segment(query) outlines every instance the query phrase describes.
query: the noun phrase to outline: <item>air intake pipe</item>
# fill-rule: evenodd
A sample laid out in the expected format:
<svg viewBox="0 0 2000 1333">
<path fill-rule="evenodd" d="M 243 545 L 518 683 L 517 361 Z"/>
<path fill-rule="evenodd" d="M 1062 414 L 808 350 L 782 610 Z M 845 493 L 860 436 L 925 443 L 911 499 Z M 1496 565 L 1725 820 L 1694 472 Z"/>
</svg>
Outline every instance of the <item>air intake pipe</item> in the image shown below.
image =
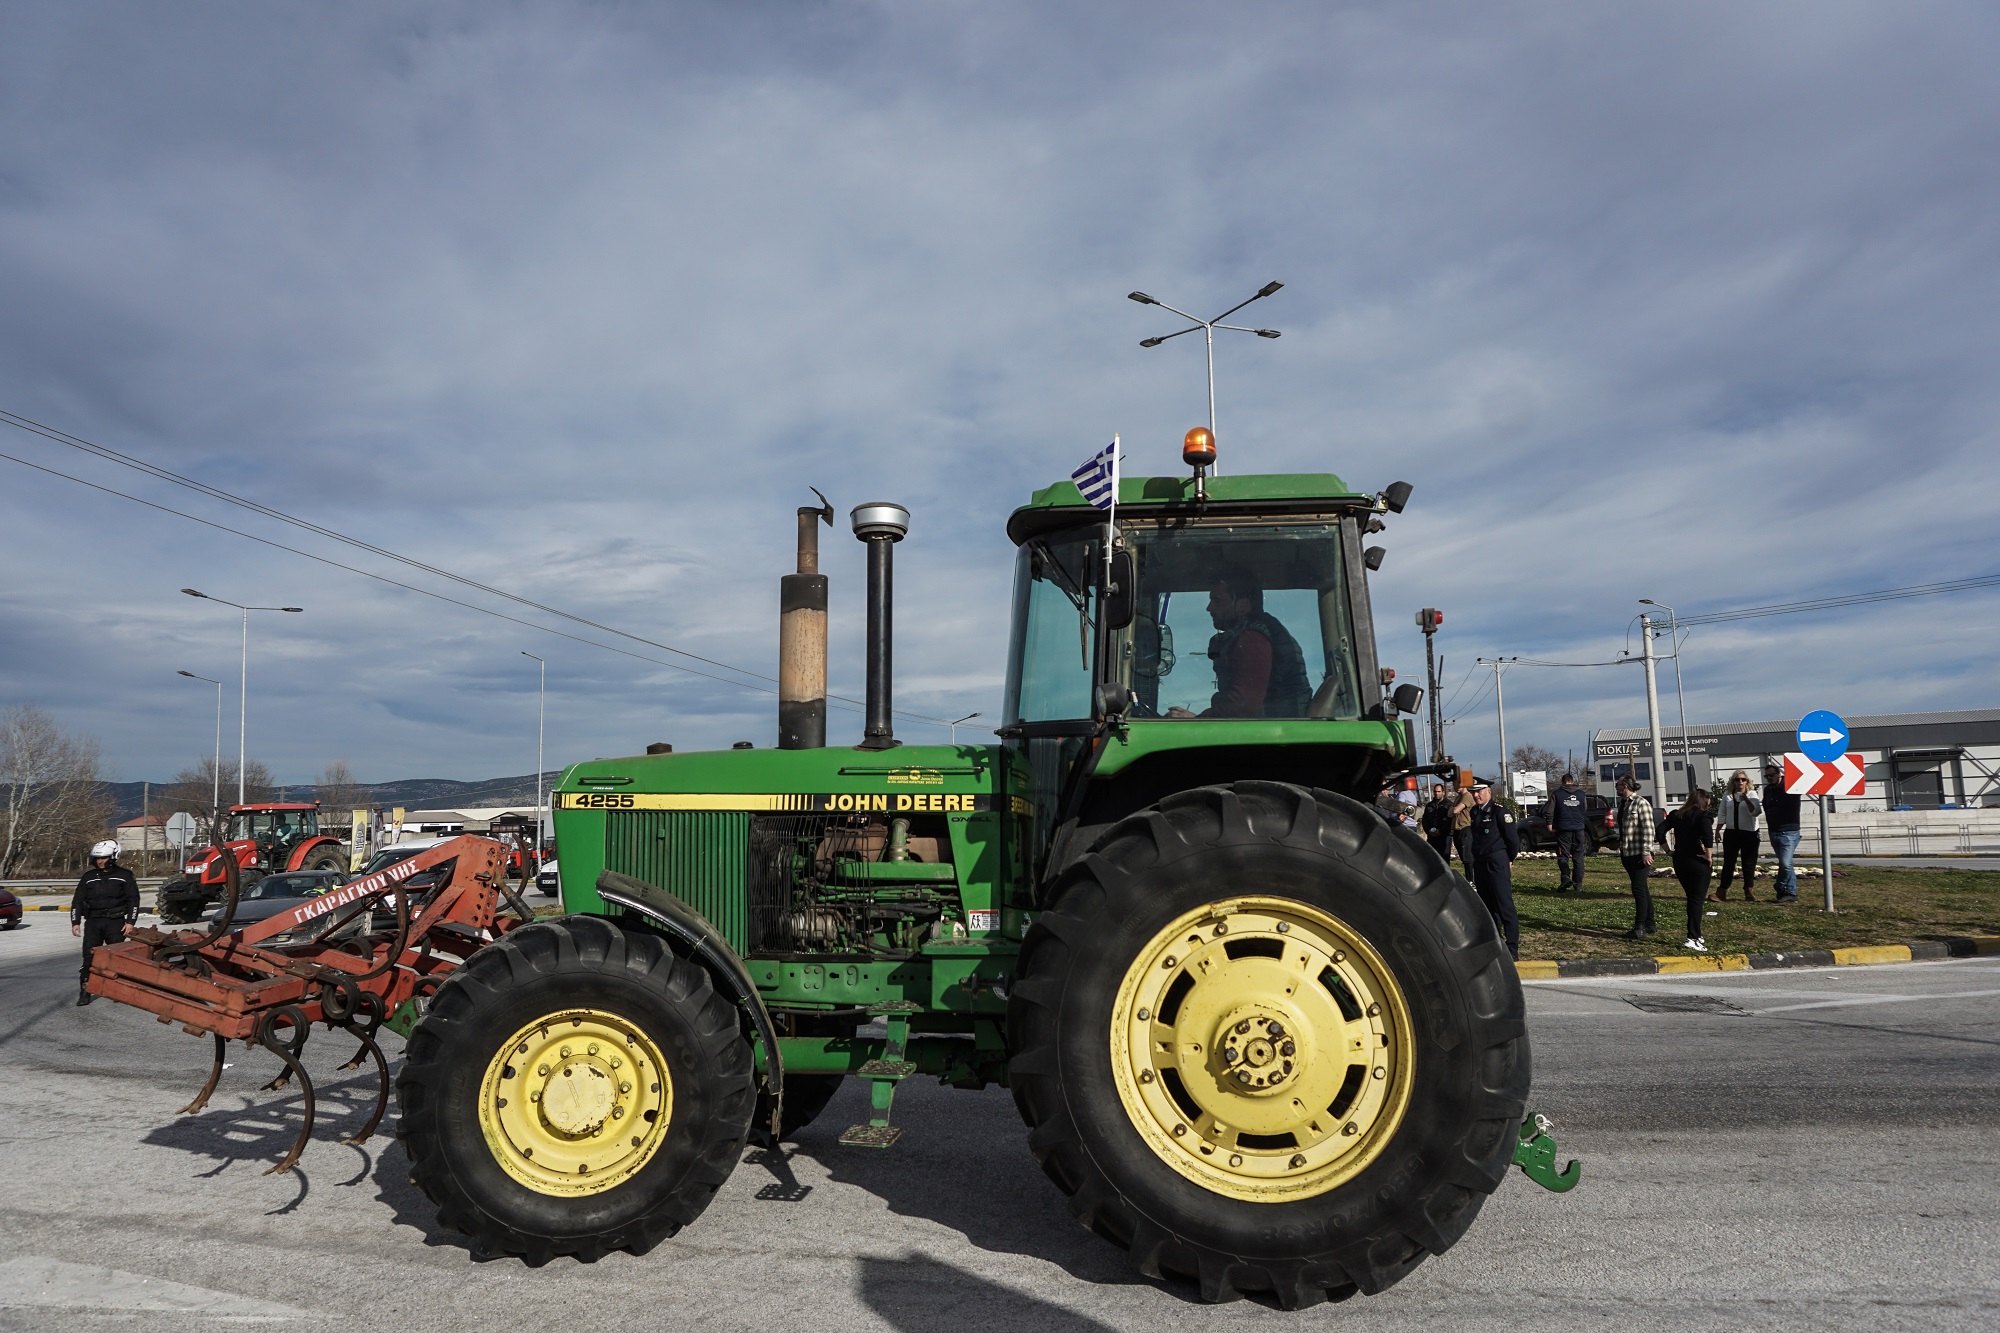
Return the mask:
<svg viewBox="0 0 2000 1333">
<path fill-rule="evenodd" d="M 855 536 L 867 545 L 867 607 L 866 724 L 861 749 L 886 750 L 901 744 L 893 737 L 891 692 L 892 674 L 892 547 L 908 533 L 909 510 L 892 502 L 871 502 L 852 509 L 851 520 Z"/>
<path fill-rule="evenodd" d="M 823 504 L 817 507 L 800 506 L 797 510 L 797 572 L 781 577 L 781 602 L 778 747 L 784 749 L 822 748 L 826 744 L 827 578 L 818 571 L 818 523 L 833 524 L 833 506 L 815 489 Z"/>
</svg>

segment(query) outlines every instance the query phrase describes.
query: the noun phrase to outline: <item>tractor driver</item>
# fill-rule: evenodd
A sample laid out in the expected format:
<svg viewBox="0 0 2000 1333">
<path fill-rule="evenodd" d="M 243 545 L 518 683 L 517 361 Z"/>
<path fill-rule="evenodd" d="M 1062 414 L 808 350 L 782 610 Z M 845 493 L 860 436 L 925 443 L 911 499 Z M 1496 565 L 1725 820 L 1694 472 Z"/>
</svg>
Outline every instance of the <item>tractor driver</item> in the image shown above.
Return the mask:
<svg viewBox="0 0 2000 1333">
<path fill-rule="evenodd" d="M 1198 715 L 1178 706 L 1169 710 L 1168 717 L 1251 717 L 1304 718 L 1312 695 L 1301 647 L 1282 623 L 1263 608 L 1263 590 L 1256 576 L 1238 565 L 1225 569 L 1211 589 L 1207 610 L 1217 631 L 1207 648 L 1218 684 L 1210 707 Z"/>
</svg>

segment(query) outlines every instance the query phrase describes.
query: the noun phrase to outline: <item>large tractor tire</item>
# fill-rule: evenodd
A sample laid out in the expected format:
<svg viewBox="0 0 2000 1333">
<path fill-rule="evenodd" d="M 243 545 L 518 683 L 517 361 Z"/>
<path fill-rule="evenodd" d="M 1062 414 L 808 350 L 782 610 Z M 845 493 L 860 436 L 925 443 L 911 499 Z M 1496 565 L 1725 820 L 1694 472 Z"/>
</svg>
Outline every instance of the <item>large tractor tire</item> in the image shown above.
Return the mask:
<svg viewBox="0 0 2000 1333">
<path fill-rule="evenodd" d="M 170 925 L 188 924 L 197 920 L 213 899 L 197 884 L 183 878 L 163 884 L 155 895 L 155 903 L 160 923 Z"/>
<path fill-rule="evenodd" d="M 331 871 L 338 872 L 346 870 L 348 866 L 348 859 L 336 848 L 329 847 L 314 850 L 303 859 L 299 868 L 303 871 Z"/>
<path fill-rule="evenodd" d="M 411 1038 L 398 1084 L 399 1134 L 416 1186 L 437 1205 L 440 1223 L 468 1236 L 478 1257 L 516 1255 L 536 1267 L 559 1254 L 590 1262 L 615 1249 L 642 1254 L 698 1217 L 741 1157 L 755 1100 L 752 1055 L 733 1008 L 698 965 L 678 957 L 656 936 L 627 932 L 597 917 L 573 916 L 522 927 L 476 953 L 441 985 Z"/>
<path fill-rule="evenodd" d="M 1127 1251 L 1142 1274 L 1191 1279 L 1211 1302 L 1256 1292 L 1288 1309 L 1385 1289 L 1462 1235 L 1509 1168 L 1531 1074 L 1521 986 L 1485 908 L 1423 842 L 1339 794 L 1267 781 L 1182 792 L 1118 824 L 1063 873 L 1026 939 L 1010 1001 L 1011 1085 L 1035 1154 L 1086 1226 Z"/>
</svg>

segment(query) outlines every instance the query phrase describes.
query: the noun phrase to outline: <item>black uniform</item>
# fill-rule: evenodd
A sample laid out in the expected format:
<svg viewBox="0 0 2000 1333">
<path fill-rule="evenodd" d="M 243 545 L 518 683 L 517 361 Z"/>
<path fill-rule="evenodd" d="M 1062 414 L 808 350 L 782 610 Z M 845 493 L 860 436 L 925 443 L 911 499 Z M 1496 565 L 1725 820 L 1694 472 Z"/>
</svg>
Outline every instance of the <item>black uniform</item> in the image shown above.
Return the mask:
<svg viewBox="0 0 2000 1333">
<path fill-rule="evenodd" d="M 1469 861 L 1474 887 L 1494 918 L 1511 955 L 1518 958 L 1519 928 L 1511 890 L 1511 862 L 1521 849 L 1514 815 L 1495 800 L 1472 809 L 1469 845 Z"/>
<path fill-rule="evenodd" d="M 82 925 L 82 963 L 79 976 L 80 1002 L 86 997 L 82 989 L 87 982 L 93 951 L 98 945 L 122 942 L 126 926 L 136 921 L 140 906 L 140 897 L 135 875 L 128 869 L 114 863 L 105 868 L 91 867 L 81 877 L 72 901 L 72 923 Z"/>
<path fill-rule="evenodd" d="M 1551 793 L 1548 803 L 1548 815 L 1556 843 L 1559 877 L 1558 891 L 1583 888 L 1585 858 L 1590 851 L 1590 835 L 1588 827 L 1588 804 L 1584 793 L 1575 786 L 1560 786 Z"/>
</svg>

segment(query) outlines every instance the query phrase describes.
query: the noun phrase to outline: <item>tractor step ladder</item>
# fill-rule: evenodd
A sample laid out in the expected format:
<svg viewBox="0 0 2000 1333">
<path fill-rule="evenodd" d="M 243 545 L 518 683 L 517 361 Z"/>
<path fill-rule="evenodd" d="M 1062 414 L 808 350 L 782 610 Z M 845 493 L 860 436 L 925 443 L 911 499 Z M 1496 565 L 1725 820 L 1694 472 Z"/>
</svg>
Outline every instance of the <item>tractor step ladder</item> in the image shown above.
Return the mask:
<svg viewBox="0 0 2000 1333">
<path fill-rule="evenodd" d="M 890 1115 L 897 1084 L 917 1071 L 916 1063 L 905 1058 L 909 1034 L 910 1016 L 922 1007 L 909 1001 L 889 1001 L 869 1006 L 870 1014 L 886 1018 L 887 1033 L 881 1057 L 866 1062 L 855 1072 L 870 1083 L 871 1113 L 868 1122 L 851 1126 L 838 1137 L 842 1146 L 889 1148 L 900 1138 L 903 1129 L 890 1124 Z"/>
</svg>

